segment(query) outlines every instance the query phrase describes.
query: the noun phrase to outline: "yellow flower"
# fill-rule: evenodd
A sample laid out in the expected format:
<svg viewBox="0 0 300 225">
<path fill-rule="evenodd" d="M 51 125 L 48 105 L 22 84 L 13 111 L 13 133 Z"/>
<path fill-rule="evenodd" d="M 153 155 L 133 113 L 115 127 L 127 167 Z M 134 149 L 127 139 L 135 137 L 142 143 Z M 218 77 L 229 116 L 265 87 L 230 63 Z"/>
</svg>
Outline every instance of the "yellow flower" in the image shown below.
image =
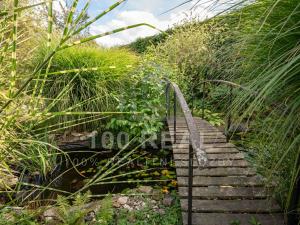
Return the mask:
<svg viewBox="0 0 300 225">
<path fill-rule="evenodd" d="M 169 193 L 168 187 L 164 186 L 162 190 L 163 193 L 165 194 Z"/>
<path fill-rule="evenodd" d="M 162 175 L 167 176 L 169 175 L 169 171 L 167 170 L 162 170 L 161 173 Z"/>
<path fill-rule="evenodd" d="M 172 180 L 171 183 L 174 187 L 177 186 L 177 181 L 176 180 Z"/>
</svg>

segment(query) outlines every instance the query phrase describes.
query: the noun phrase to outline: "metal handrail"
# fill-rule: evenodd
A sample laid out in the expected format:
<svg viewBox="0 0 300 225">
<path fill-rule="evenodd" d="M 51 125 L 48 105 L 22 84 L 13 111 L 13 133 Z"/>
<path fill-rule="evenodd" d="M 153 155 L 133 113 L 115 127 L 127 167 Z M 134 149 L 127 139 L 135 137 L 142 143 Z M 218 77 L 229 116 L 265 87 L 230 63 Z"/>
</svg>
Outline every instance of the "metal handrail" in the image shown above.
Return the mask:
<svg viewBox="0 0 300 225">
<path fill-rule="evenodd" d="M 170 87 L 174 90 L 174 121 L 174 143 L 176 143 L 176 126 L 177 104 L 177 99 L 182 110 L 187 126 L 189 133 L 189 138 L 190 142 L 189 147 L 189 164 L 188 171 L 189 169 L 188 176 L 188 225 L 192 225 L 192 202 L 193 194 L 192 196 L 193 178 L 193 158 L 194 153 L 199 166 L 205 166 L 207 162 L 207 156 L 205 150 L 203 150 L 199 132 L 191 112 L 185 99 L 181 91 L 177 85 L 167 80 L 166 93 L 166 100 L 167 118 L 170 118 Z"/>
</svg>

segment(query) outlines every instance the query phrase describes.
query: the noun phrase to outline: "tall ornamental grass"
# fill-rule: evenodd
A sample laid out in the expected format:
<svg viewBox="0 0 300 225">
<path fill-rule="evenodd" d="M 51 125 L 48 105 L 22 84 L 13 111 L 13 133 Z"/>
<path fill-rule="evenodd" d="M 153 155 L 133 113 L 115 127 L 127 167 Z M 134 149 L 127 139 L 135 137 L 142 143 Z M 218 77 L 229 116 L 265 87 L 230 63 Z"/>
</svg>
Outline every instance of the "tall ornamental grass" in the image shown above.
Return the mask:
<svg viewBox="0 0 300 225">
<path fill-rule="evenodd" d="M 64 103 L 64 95 L 77 83 L 71 83 L 80 75 L 79 71 L 86 71 L 85 76 L 102 76 L 100 80 L 105 87 L 97 84 L 89 88 L 93 90 L 102 90 L 101 94 L 111 90 L 107 87 L 118 84 L 112 82 L 110 70 L 116 69 L 119 79 L 126 76 L 121 72 L 131 70 L 125 66 L 136 62 L 136 57 L 125 51 L 112 51 L 112 60 L 102 51 L 89 48 L 84 51 L 79 46 L 83 43 L 87 43 L 108 35 L 141 26 L 155 27 L 144 23 L 135 24 L 92 36 L 88 35 L 80 35 L 90 26 L 124 2 L 124 0 L 119 0 L 107 9 L 99 13 L 93 18 L 86 20 L 82 23 L 82 18 L 90 5 L 90 1 L 83 2 L 83 7 L 79 7 L 79 0 L 72 1 L 62 32 L 55 28 L 53 21 L 53 0 L 41 1 L 34 4 L 30 1 L 9 0 L 1 2 L 0 21 L 0 134 L 0 155 L 1 159 L 0 164 L 1 182 L 8 185 L 8 181 L 3 174 L 4 172 L 9 178 L 11 174 L 18 178 L 29 172 L 29 174 L 36 172 L 43 176 L 47 176 L 53 169 L 58 155 L 68 156 L 57 148 L 55 143 L 48 135 L 58 127 L 46 126 L 37 133 L 36 128 L 43 128 L 43 124 L 47 124 L 49 120 L 55 119 L 62 116 L 86 115 L 97 116 L 98 121 L 115 113 L 111 112 L 102 112 L 100 108 L 90 113 L 78 105 L 86 105 L 81 96 L 76 99 L 76 104 L 78 108 L 66 106 L 67 102 Z M 66 63 L 69 70 L 73 69 L 73 77 L 63 90 L 59 89 L 52 94 L 57 96 L 43 96 L 51 91 L 48 81 L 55 82 L 54 78 L 65 74 L 66 68 L 62 68 L 62 63 Z M 44 55 L 31 67 L 22 67 L 27 64 L 31 65 L 30 56 L 35 54 L 28 50 L 34 50 L 37 39 L 42 41 L 46 39 Z M 90 53 L 99 59 L 106 59 L 106 63 L 95 62 L 90 58 L 88 65 L 77 62 L 72 50 L 85 57 Z M 18 191 L 19 185 L 12 189 L 8 186 L 6 190 L 13 200 L 14 194 Z M 46 16 L 38 12 L 39 6 L 46 6 L 48 11 Z M 87 66 L 98 66 L 94 73 L 87 73 Z M 117 60 L 118 56 L 128 57 L 128 62 Z M 63 57 L 64 54 L 69 54 L 73 61 Z M 25 183 L 21 184 L 32 188 L 32 185 Z M 89 87 L 87 83 L 80 88 Z M 87 82 L 82 77 L 83 83 Z M 40 20 L 34 23 L 34 19 Z M 101 95 L 101 99 L 106 97 Z M 61 103 L 65 104 L 62 108 Z"/>
<path fill-rule="evenodd" d="M 131 73 L 138 63 L 138 57 L 133 53 L 125 49 L 105 49 L 95 45 L 90 45 L 76 46 L 70 49 L 63 50 L 57 53 L 53 58 L 51 64 L 47 71 L 47 79 L 44 84 L 42 95 L 50 104 L 55 99 L 59 99 L 57 104 L 52 107 L 51 111 L 61 112 L 71 110 L 81 112 L 102 112 L 116 109 L 116 98 L 121 94 L 122 90 L 132 82 Z M 84 119 L 85 115 L 69 115 L 67 116 L 61 116 L 57 118 L 62 127 L 70 121 L 76 121 L 76 119 Z M 47 53 L 47 47 L 39 49 L 36 59 L 39 61 Z M 76 128 L 86 129 L 99 128 L 99 124 L 96 122 L 87 127 L 84 125 Z"/>
</svg>

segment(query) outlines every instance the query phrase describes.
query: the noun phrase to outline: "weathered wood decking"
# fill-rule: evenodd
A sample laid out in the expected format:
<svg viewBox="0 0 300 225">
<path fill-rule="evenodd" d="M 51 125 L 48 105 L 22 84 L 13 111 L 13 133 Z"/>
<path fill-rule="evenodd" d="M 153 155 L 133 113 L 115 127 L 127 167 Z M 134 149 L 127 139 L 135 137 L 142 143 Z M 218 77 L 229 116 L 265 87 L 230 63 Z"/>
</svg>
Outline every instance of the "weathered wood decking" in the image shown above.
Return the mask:
<svg viewBox="0 0 300 225">
<path fill-rule="evenodd" d="M 243 153 L 239 152 L 234 145 L 226 142 L 226 138 L 219 130 L 200 118 L 194 118 L 200 134 L 201 142 L 207 154 L 209 161 L 207 165 L 203 168 L 198 167 L 196 159 L 194 161 L 193 194 L 193 224 L 198 225 L 249 225 L 254 223 L 249 222 L 255 218 L 262 225 L 284 225 L 283 215 L 280 208 L 270 194 L 270 188 L 265 185 L 262 177 L 258 176 L 255 171 L 244 158 Z M 189 141 L 189 134 L 187 126 L 183 118 L 177 118 L 176 129 L 176 143 L 174 143 L 174 131 L 173 120 L 168 121 L 172 144 L 178 182 L 179 193 L 181 200 L 181 205 L 184 224 L 187 224 L 187 210 L 188 206 L 187 202 L 188 190 L 188 163 Z"/>
</svg>

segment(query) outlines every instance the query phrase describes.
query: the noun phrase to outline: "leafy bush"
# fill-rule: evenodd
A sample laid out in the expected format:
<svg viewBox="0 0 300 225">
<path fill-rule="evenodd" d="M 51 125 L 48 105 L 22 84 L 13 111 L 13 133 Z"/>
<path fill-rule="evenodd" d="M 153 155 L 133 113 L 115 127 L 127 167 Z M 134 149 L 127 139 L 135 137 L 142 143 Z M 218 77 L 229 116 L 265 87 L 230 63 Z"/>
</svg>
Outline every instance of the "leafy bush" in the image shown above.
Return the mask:
<svg viewBox="0 0 300 225">
<path fill-rule="evenodd" d="M 191 21 L 181 26 L 176 28 L 171 35 L 168 36 L 165 41 L 154 48 L 149 49 L 148 54 L 150 54 L 160 62 L 166 62 L 174 67 L 181 74 L 176 80 L 184 91 L 186 97 L 190 98 L 192 94 L 197 97 L 201 96 L 200 81 L 209 77 L 209 74 L 214 74 L 215 77 L 218 74 L 224 73 L 224 71 L 219 71 L 218 63 L 215 63 L 215 67 L 209 67 L 208 64 L 214 61 L 219 47 L 226 40 L 223 33 L 226 27 L 218 26 L 213 22 L 204 24 L 200 24 L 196 21 Z"/>
<path fill-rule="evenodd" d="M 160 33 L 156 35 L 144 38 L 139 38 L 135 41 L 129 44 L 128 47 L 134 51 L 141 54 L 142 53 L 146 52 L 147 48 L 152 46 L 156 46 L 161 43 L 164 42 L 168 34 L 172 33 L 172 32 L 171 28 L 163 33 Z"/>
<path fill-rule="evenodd" d="M 118 131 L 121 130 L 128 133 L 132 137 L 145 137 L 150 136 L 159 132 L 163 126 L 162 117 L 164 110 L 163 106 L 164 82 L 162 79 L 163 75 L 163 71 L 158 67 L 146 63 L 136 70 L 133 75 L 135 82 L 125 92 L 122 97 L 118 99 L 119 103 L 117 109 L 121 112 L 126 112 L 128 113 L 112 119 L 108 125 L 108 128 Z"/>
</svg>

